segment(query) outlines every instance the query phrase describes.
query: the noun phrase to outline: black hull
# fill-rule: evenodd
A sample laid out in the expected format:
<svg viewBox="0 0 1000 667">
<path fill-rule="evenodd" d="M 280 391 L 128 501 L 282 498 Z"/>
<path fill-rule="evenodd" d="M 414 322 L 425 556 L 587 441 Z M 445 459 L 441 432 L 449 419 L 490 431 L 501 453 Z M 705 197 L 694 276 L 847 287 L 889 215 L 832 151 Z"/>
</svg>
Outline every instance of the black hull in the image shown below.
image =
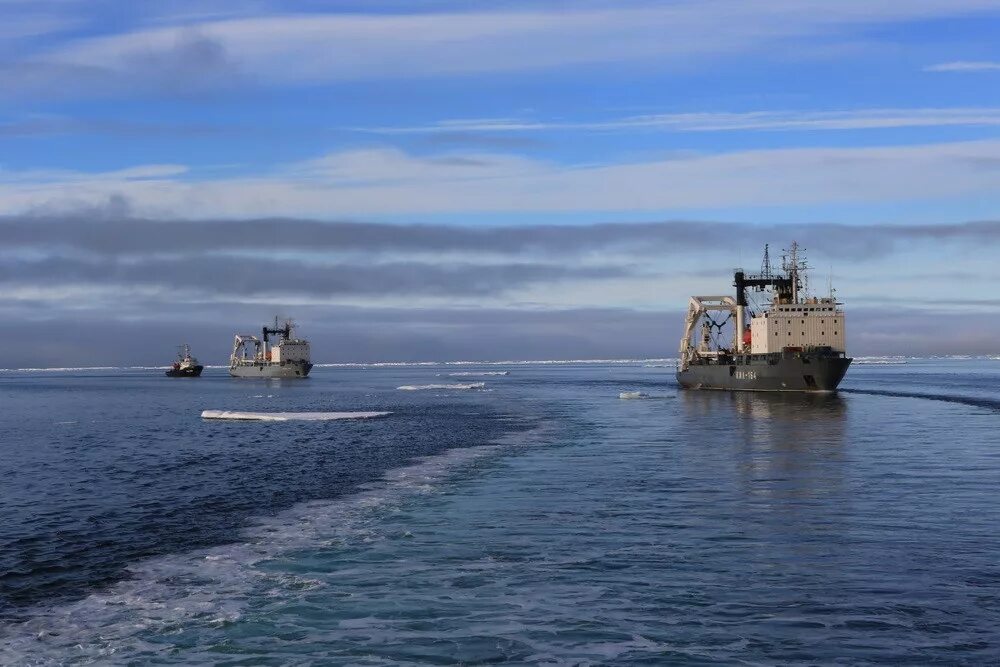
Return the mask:
<svg viewBox="0 0 1000 667">
<path fill-rule="evenodd" d="M 716 363 L 694 363 L 677 373 L 677 381 L 683 388 L 742 391 L 800 392 L 834 392 L 842 380 L 852 360 L 835 354 L 802 352 L 761 355 L 742 355 L 721 359 Z"/>
<path fill-rule="evenodd" d="M 202 374 L 203 367 L 201 364 L 193 367 L 185 369 L 170 369 L 165 372 L 166 377 L 198 377 Z"/>
</svg>

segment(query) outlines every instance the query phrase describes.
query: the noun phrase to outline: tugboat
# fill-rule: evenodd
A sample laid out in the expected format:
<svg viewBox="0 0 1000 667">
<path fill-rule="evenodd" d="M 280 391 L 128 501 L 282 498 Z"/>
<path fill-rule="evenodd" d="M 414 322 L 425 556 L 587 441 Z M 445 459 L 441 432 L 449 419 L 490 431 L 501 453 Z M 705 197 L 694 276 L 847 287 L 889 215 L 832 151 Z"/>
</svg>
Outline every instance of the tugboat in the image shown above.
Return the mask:
<svg viewBox="0 0 1000 667">
<path fill-rule="evenodd" d="M 230 375 L 234 377 L 247 378 L 306 378 L 313 366 L 310 359 L 310 346 L 307 340 L 296 338 L 293 334 L 294 323 L 287 319 L 281 327 L 276 316 L 273 327 L 263 326 L 261 338 L 251 335 L 236 334 L 230 360 Z M 272 345 L 269 340 L 272 335 L 280 337 L 278 343 Z"/>
<path fill-rule="evenodd" d="M 831 392 L 836 390 L 852 361 L 846 354 L 845 338 L 845 315 L 831 288 L 829 297 L 805 297 L 803 288 L 808 267 L 799 257 L 800 248 L 793 242 L 787 255 L 783 257 L 781 274 L 771 268 L 767 245 L 760 275 L 748 275 L 739 268 L 734 273 L 735 296 L 694 296 L 690 299 L 684 334 L 680 343 L 677 379 L 682 388 L 752 391 Z M 750 287 L 759 292 L 771 291 L 770 304 L 755 309 L 749 302 L 747 292 Z M 726 341 L 722 329 L 733 319 L 731 343 Z M 692 341 L 692 335 L 700 322 L 700 331 L 696 345 Z M 712 317 L 712 312 L 727 313 L 721 322 Z"/>
<path fill-rule="evenodd" d="M 178 358 L 166 372 L 166 376 L 171 377 L 199 377 L 204 367 L 198 363 L 197 359 L 191 356 L 189 345 L 185 344 L 180 347 Z"/>
</svg>

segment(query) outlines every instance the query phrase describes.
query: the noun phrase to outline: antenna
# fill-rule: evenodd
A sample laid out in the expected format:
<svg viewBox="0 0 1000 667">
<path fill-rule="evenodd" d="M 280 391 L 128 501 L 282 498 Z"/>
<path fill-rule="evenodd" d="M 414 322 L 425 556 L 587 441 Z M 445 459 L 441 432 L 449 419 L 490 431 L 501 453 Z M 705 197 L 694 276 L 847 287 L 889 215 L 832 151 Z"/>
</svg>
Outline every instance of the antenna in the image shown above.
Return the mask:
<svg viewBox="0 0 1000 667">
<path fill-rule="evenodd" d="M 769 245 L 765 244 L 764 252 L 761 269 L 761 277 L 767 279 L 771 278 L 771 267 L 769 255 Z"/>
<path fill-rule="evenodd" d="M 792 303 L 798 303 L 800 289 L 808 287 L 806 269 L 808 268 L 805 260 L 799 260 L 799 244 L 794 240 L 787 251 L 788 255 L 782 255 L 782 265 L 783 269 L 788 275 L 791 282 L 792 298 Z"/>
</svg>

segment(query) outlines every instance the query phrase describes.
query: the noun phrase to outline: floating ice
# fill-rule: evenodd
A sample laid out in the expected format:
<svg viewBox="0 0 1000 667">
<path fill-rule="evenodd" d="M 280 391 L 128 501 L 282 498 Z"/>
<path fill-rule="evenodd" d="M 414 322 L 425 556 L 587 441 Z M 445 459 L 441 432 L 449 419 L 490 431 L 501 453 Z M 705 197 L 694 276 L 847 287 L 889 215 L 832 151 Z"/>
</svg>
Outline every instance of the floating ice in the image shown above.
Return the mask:
<svg viewBox="0 0 1000 667">
<path fill-rule="evenodd" d="M 620 399 L 642 399 L 649 398 L 648 394 L 638 391 L 630 391 L 626 392 L 622 392 L 618 395 Z"/>
<path fill-rule="evenodd" d="M 358 412 L 274 412 L 270 413 L 258 412 L 249 412 L 218 410 L 205 410 L 201 414 L 202 419 L 275 421 L 305 420 L 314 421 L 353 419 L 363 419 L 379 417 L 390 415 L 391 412 L 376 411 Z"/>
<path fill-rule="evenodd" d="M 440 373 L 436 375 L 440 376 L 444 375 L 450 377 L 473 376 L 505 376 L 509 375 L 509 371 L 464 371 L 460 372 L 454 372 L 442 374 Z"/>
<path fill-rule="evenodd" d="M 853 363 L 856 365 L 897 365 L 906 364 L 908 360 L 904 357 L 896 356 L 884 356 L 882 357 L 855 357 Z"/>
<path fill-rule="evenodd" d="M 475 383 L 436 384 L 418 385 L 405 385 L 397 387 L 398 390 L 410 391 L 427 390 L 460 390 L 485 389 L 485 382 L 477 382 Z"/>
</svg>

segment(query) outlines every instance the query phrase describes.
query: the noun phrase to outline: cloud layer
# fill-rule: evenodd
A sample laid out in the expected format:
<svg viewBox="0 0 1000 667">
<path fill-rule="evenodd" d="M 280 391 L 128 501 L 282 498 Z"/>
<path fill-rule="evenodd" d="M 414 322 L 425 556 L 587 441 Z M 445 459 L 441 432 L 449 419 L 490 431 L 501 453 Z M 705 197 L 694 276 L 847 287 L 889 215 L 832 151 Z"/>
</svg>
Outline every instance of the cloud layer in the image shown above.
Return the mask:
<svg viewBox="0 0 1000 667">
<path fill-rule="evenodd" d="M 778 245 L 793 238 L 803 243 L 821 268 L 834 259 L 851 280 L 840 283 L 851 317 L 852 350 L 857 354 L 987 352 L 994 339 L 981 325 L 956 333 L 955 317 L 995 318 L 998 307 L 987 284 L 977 287 L 983 250 L 1000 243 L 1000 221 L 984 221 L 953 225 L 784 225 L 666 222 L 481 227 L 314 221 L 309 219 L 165 220 L 131 218 L 122 203 L 108 209 L 61 216 L 10 216 L 0 219 L 0 286 L 6 297 L 0 315 L 15 330 L 42 332 L 0 355 L 0 366 L 87 365 L 163 362 L 152 350 L 169 350 L 180 339 L 195 343 L 201 356 L 220 362 L 233 331 L 252 327 L 276 314 L 296 316 L 317 346 L 317 357 L 324 361 L 487 358 L 654 357 L 672 356 L 685 300 L 692 293 L 728 291 L 729 271 L 740 246 L 753 251 L 749 269 L 757 267 L 759 244 L 773 241 L 772 258 L 780 257 Z"/>
<path fill-rule="evenodd" d="M 651 211 L 821 205 L 840 205 L 995 197 L 1000 188 L 1000 140 L 982 140 L 902 146 L 788 148 L 707 153 L 676 153 L 657 158 L 591 164 L 561 164 L 509 153 L 453 152 L 417 156 L 391 147 L 343 151 L 237 177 L 222 177 L 171 164 L 138 165 L 108 172 L 29 171 L 0 173 L 0 208 L 7 211 L 54 210 L 100 205 L 115 197 L 125 197 L 139 215 L 160 217 L 292 215 L 327 218 L 408 214 L 508 212 Z"/>
<path fill-rule="evenodd" d="M 896 224 L 868 225 L 819 224 L 781 225 L 685 221 L 643 222 L 619 222 L 583 225 L 522 225 L 471 227 L 459 225 L 332 222 L 292 218 L 229 220 L 160 220 L 115 216 L 103 219 L 88 211 L 78 215 L 50 216 L 11 216 L 0 219 L 6 251 L 55 252 L 80 252 L 100 257 L 138 257 L 162 254 L 197 254 L 235 252 L 277 253 L 281 252 L 382 255 L 419 252 L 433 257 L 455 252 L 467 257 L 519 256 L 556 257 L 566 260 L 599 253 L 626 252 L 634 256 L 673 255 L 730 248 L 734 239 L 794 239 L 823 251 L 826 256 L 854 260 L 885 256 L 914 242 L 960 242 L 970 247 L 1000 244 L 1000 221 L 981 221 L 956 224 L 918 225 Z"/>
<path fill-rule="evenodd" d="M 157 27 L 134 26 L 124 32 L 71 39 L 57 47 L 38 49 L 0 70 L 0 80 L 9 91 L 42 94 L 52 90 L 96 94 L 133 90 L 186 92 L 236 85 L 307 85 L 356 80 L 412 78 L 551 69 L 607 63 L 654 62 L 662 67 L 689 68 L 695 63 L 766 50 L 773 57 L 796 51 L 859 41 L 856 32 L 878 25 L 997 12 L 991 0 L 913 0 L 903 3 L 878 0 L 815 0 L 807 5 L 789 0 L 709 0 L 700 2 L 656 3 L 650 2 L 523 5 L 484 11 L 455 10 L 384 13 L 262 13 L 249 17 L 165 17 Z M 40 29 L 26 18 L 21 33 L 32 34 Z"/>
</svg>

